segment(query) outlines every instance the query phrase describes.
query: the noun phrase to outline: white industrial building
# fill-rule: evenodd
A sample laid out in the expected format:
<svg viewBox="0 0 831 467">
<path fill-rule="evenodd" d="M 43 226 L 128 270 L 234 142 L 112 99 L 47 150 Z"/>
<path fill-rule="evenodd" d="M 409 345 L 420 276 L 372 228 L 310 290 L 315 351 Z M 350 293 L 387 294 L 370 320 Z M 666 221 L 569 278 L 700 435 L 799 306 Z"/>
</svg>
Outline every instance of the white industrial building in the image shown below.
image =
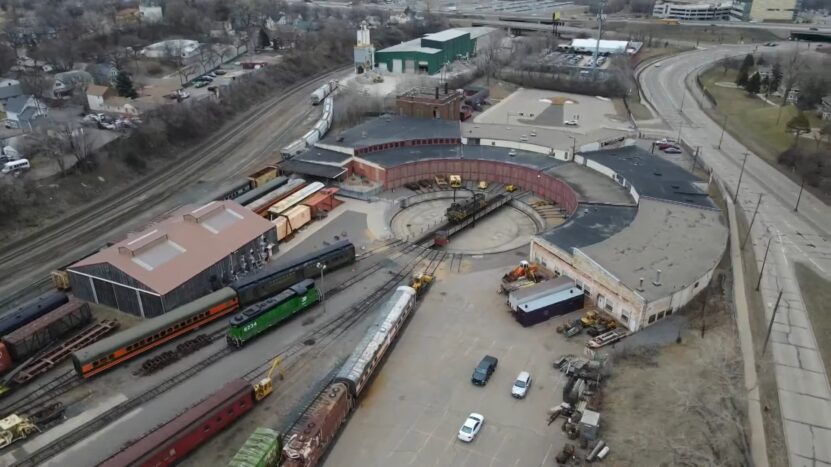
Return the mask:
<svg viewBox="0 0 831 467">
<path fill-rule="evenodd" d="M 370 31 L 366 21 L 362 21 L 359 29 L 357 32 L 357 41 L 353 50 L 355 71 L 361 73 L 374 69 L 375 65 L 375 49 L 371 42 L 370 35 Z"/>
<path fill-rule="evenodd" d="M 729 20 L 733 9 L 733 2 L 692 3 L 676 2 L 657 2 L 653 8 L 653 16 L 659 18 L 669 18 L 683 20 Z"/>
<path fill-rule="evenodd" d="M 630 49 L 628 41 L 604 40 L 599 40 L 599 48 L 597 39 L 572 39 L 571 47 L 575 52 L 582 53 L 593 53 L 597 50 L 601 54 L 620 54 L 628 52 Z"/>
<path fill-rule="evenodd" d="M 200 43 L 194 40 L 180 39 L 163 41 L 152 44 L 142 49 L 141 54 L 148 58 L 177 58 L 184 59 L 196 56 L 200 47 Z"/>
</svg>

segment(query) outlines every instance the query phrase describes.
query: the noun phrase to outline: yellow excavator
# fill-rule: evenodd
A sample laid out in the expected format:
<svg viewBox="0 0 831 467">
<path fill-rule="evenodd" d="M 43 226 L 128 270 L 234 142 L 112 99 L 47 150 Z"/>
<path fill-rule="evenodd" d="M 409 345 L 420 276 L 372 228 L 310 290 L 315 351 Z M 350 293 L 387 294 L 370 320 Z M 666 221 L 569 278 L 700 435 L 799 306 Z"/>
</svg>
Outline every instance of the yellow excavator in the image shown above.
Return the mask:
<svg viewBox="0 0 831 467">
<path fill-rule="evenodd" d="M 276 368 L 280 367 L 280 379 L 284 379 L 284 372 L 282 366 L 282 357 L 278 355 L 272 362 L 270 370 L 266 376 L 254 385 L 255 395 L 255 400 L 260 401 L 272 393 L 273 388 L 272 376 Z"/>
<path fill-rule="evenodd" d="M 416 290 L 416 294 L 419 298 L 426 291 L 433 282 L 433 276 L 429 274 L 425 273 L 418 273 L 413 276 L 409 286 Z"/>
</svg>

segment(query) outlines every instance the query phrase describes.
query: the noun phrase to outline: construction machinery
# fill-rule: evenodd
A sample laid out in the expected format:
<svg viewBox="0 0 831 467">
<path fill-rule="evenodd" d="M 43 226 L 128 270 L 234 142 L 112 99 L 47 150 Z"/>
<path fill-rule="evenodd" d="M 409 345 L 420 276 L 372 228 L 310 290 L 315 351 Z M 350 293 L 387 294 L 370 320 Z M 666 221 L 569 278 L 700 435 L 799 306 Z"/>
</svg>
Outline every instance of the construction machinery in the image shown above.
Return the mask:
<svg viewBox="0 0 831 467">
<path fill-rule="evenodd" d="M 581 323 L 583 327 L 590 327 L 596 324 L 597 321 L 600 317 L 596 310 L 588 310 L 581 318 Z"/>
<path fill-rule="evenodd" d="M 511 193 L 517 190 L 517 188 L 515 185 L 511 184 L 505 186 L 505 188 L 506 192 Z"/>
<path fill-rule="evenodd" d="M 259 401 L 271 394 L 273 390 L 273 385 L 272 376 L 275 370 L 279 367 L 280 369 L 280 379 L 284 379 L 284 373 L 281 365 L 282 363 L 282 357 L 277 355 L 274 359 L 267 375 L 254 385 L 255 396 L 255 400 Z"/>
<path fill-rule="evenodd" d="M 435 179 L 435 184 L 441 189 L 446 189 L 448 186 L 447 179 L 442 175 L 437 175 L 433 178 Z"/>
<path fill-rule="evenodd" d="M 484 180 L 480 180 L 478 184 L 478 188 L 481 190 L 486 190 L 488 187 L 488 182 Z"/>
<path fill-rule="evenodd" d="M 1 449 L 19 440 L 27 438 L 30 434 L 41 431 L 28 417 L 12 414 L 1 420 L 0 421 L 0 449 Z"/>
<path fill-rule="evenodd" d="M 415 290 L 418 297 L 422 296 L 425 291 L 429 288 L 433 281 L 433 276 L 429 274 L 425 273 L 418 273 L 413 276 L 409 286 Z"/>
<path fill-rule="evenodd" d="M 512 282 L 523 277 L 535 281 L 538 270 L 538 266 L 536 264 L 532 264 L 524 260 L 518 266 L 503 276 L 504 281 Z"/>
<path fill-rule="evenodd" d="M 449 178 L 450 187 L 456 189 L 461 188 L 462 186 L 462 180 L 460 175 L 450 175 Z"/>
</svg>

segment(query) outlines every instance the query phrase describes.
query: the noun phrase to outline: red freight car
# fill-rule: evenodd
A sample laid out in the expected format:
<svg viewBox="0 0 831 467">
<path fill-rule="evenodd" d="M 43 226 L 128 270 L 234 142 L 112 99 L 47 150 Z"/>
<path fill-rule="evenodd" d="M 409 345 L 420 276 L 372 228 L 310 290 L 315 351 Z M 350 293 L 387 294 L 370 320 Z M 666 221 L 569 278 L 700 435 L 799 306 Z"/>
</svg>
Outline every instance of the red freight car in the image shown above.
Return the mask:
<svg viewBox="0 0 831 467">
<path fill-rule="evenodd" d="M 71 332 L 89 323 L 93 318 L 88 304 L 77 300 L 72 300 L 45 315 L 27 324 L 2 338 L 14 361 L 20 363 L 31 356 L 47 347 L 56 343 L 62 338 Z"/>
<path fill-rule="evenodd" d="M 6 348 L 5 344 L 0 341 L 0 374 L 1 374 L 10 369 L 13 365 L 11 356 Z"/>
<path fill-rule="evenodd" d="M 195 449 L 252 409 L 255 402 L 253 396 L 253 386 L 242 378 L 230 382 L 209 397 L 138 440 L 123 450 L 101 463 L 98 467 L 157 467 L 174 465 Z"/>
<path fill-rule="evenodd" d="M 328 450 L 331 442 L 346 419 L 354 403 L 346 383 L 335 382 L 330 384 L 317 397 L 286 436 L 283 451 L 283 467 L 315 467 Z"/>
</svg>

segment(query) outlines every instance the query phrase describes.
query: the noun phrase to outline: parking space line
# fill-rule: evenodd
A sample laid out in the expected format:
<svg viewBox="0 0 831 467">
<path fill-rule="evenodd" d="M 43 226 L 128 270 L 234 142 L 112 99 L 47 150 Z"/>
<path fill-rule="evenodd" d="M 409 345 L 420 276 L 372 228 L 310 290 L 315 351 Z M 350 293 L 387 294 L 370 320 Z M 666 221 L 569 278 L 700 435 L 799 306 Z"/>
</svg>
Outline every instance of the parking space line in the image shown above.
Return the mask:
<svg viewBox="0 0 831 467">
<path fill-rule="evenodd" d="M 553 449 L 554 445 L 555 444 L 551 443 L 541 463 L 540 462 L 540 466 L 542 466 L 546 465 L 546 462 L 549 456 L 552 449 Z"/>
</svg>

